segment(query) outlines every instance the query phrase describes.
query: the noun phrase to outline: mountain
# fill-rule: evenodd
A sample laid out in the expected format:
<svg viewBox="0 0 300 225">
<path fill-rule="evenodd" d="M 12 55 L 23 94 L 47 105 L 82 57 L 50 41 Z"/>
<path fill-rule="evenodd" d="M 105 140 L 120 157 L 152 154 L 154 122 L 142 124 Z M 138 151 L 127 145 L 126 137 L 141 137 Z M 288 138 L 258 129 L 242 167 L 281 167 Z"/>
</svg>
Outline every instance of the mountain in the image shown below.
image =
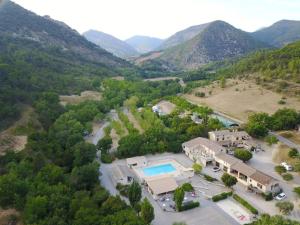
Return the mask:
<svg viewBox="0 0 300 225">
<path fill-rule="evenodd" d="M 18 38 L 34 41 L 45 47 L 56 47 L 66 52 L 71 52 L 91 61 L 95 62 L 102 63 L 108 66 L 119 66 L 126 65 L 126 62 L 114 56 L 98 46 L 88 41 L 77 32 L 61 22 L 54 20 L 47 16 L 43 17 L 37 15 L 8 0 L 5 0 L 0 10 L 0 35 L 6 35 Z"/>
<path fill-rule="evenodd" d="M 124 41 L 127 43 L 131 46 L 137 51 L 142 54 L 150 52 L 154 50 L 160 46 L 163 41 L 162 39 L 152 37 L 142 36 L 134 36 Z"/>
<path fill-rule="evenodd" d="M 256 40 L 250 35 L 248 33 L 238 29 L 227 23 L 222 21 L 215 21 L 210 23 L 198 26 L 199 33 L 195 36 L 195 32 L 190 32 L 190 35 L 183 35 L 184 31 L 178 33 L 173 36 L 190 37 L 194 35 L 194 37 L 182 43 L 166 49 L 163 49 L 162 51 L 155 60 L 159 59 L 163 62 L 165 62 L 169 65 L 173 65 L 173 69 L 177 67 L 178 70 L 195 69 L 211 62 L 220 61 L 241 56 L 257 49 L 268 47 L 266 44 Z M 194 29 L 185 29 L 189 31 Z"/>
<path fill-rule="evenodd" d="M 10 1 L 5 1 L 1 3 L 0 12 L 0 116 L 0 130 L 8 126 L 19 117 L 24 104 L 28 105 L 32 105 L 42 92 L 46 92 L 50 91 L 60 94 L 70 94 L 79 93 L 84 90 L 92 90 L 99 85 L 99 81 L 105 77 L 123 74 L 125 71 L 130 74 L 135 68 L 126 61 L 116 57 L 94 44 L 88 41 L 82 36 L 62 22 L 56 21 L 48 17 L 41 17 L 29 11 Z"/>
<path fill-rule="evenodd" d="M 159 47 L 160 50 L 172 47 L 183 43 L 193 38 L 205 29 L 209 24 L 210 23 L 205 23 L 207 24 L 204 24 L 193 26 L 178 32 L 173 35 L 164 41 Z"/>
<path fill-rule="evenodd" d="M 125 42 L 111 35 L 107 34 L 106 33 L 94 30 L 90 30 L 82 34 L 84 37 L 91 42 L 99 46 L 109 52 L 121 58 L 126 58 L 136 56 L 138 55 L 138 52 L 131 46 Z"/>
<path fill-rule="evenodd" d="M 252 36 L 257 39 L 264 42 L 276 47 L 281 47 L 295 41 L 300 40 L 300 21 L 286 20 L 281 20 L 266 28 L 264 28 L 252 33 Z"/>
</svg>

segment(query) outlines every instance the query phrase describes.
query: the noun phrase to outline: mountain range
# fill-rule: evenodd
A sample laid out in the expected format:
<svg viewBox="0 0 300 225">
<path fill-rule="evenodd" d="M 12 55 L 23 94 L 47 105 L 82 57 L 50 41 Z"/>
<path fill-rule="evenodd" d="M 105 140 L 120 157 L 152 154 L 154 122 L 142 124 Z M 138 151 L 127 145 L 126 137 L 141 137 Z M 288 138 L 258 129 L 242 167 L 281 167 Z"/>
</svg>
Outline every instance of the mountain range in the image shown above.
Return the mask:
<svg viewBox="0 0 300 225">
<path fill-rule="evenodd" d="M 158 38 L 151 37 L 145 36 L 134 36 L 124 41 L 136 49 L 136 51 L 137 51 L 142 54 L 150 52 L 156 50 L 163 42 L 163 40 Z"/>
<path fill-rule="evenodd" d="M 88 31 L 83 33 L 83 36 L 88 40 L 97 45 L 101 47 L 107 51 L 121 58 L 127 58 L 135 56 L 137 56 L 139 53 L 135 48 L 123 41 L 111 35 L 107 34 L 106 33 L 94 30 L 90 30 Z"/>
</svg>

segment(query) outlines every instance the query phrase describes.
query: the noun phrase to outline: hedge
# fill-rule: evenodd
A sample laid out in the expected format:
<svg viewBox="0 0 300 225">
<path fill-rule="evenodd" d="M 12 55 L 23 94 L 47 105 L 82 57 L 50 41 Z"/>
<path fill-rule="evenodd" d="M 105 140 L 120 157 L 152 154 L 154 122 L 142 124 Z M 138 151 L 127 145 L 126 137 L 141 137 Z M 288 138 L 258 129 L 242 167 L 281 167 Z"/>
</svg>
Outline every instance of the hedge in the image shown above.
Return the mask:
<svg viewBox="0 0 300 225">
<path fill-rule="evenodd" d="M 195 208 L 200 206 L 200 203 L 198 202 L 191 202 L 185 205 L 183 205 L 179 208 L 179 212 Z"/>
<path fill-rule="evenodd" d="M 203 174 L 203 175 L 205 179 L 206 180 L 210 182 L 213 182 L 218 180 L 206 174 Z"/>
<path fill-rule="evenodd" d="M 251 212 L 254 214 L 258 214 L 258 210 L 251 205 L 245 200 L 236 194 L 234 194 L 233 197 L 235 200 L 241 204 Z"/>
<path fill-rule="evenodd" d="M 227 197 L 232 195 L 234 193 L 230 192 L 223 192 L 223 193 L 213 196 L 212 199 L 213 202 L 218 202 L 218 201 L 226 199 Z"/>
</svg>

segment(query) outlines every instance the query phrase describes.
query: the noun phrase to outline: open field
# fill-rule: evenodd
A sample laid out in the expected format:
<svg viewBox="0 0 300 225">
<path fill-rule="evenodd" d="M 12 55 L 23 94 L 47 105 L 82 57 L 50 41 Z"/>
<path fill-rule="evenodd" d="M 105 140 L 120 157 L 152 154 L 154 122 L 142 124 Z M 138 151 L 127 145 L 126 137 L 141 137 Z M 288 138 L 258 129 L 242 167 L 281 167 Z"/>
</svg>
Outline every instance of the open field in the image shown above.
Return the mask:
<svg viewBox="0 0 300 225">
<path fill-rule="evenodd" d="M 300 145 L 300 132 L 298 131 L 282 131 L 278 132 L 278 134 L 284 137 L 297 144 Z"/>
<path fill-rule="evenodd" d="M 288 154 L 291 148 L 281 143 L 280 142 L 277 146 L 275 153 L 273 156 L 273 161 L 278 164 L 282 162 L 286 162 L 292 165 L 293 165 L 298 162 L 299 162 L 299 159 L 295 158 L 294 159 L 289 157 Z"/>
<path fill-rule="evenodd" d="M 299 99 L 292 97 L 286 98 L 286 104 L 282 105 L 278 104 L 278 102 L 283 96 L 277 93 L 264 89 L 260 86 L 256 85 L 253 81 L 227 80 L 226 85 L 224 89 L 216 82 L 206 87 L 196 88 L 191 94 L 187 94 L 183 95 L 183 97 L 193 103 L 204 105 L 208 106 L 216 110 L 243 121 L 247 121 L 248 115 L 254 112 L 260 112 L 273 113 L 277 110 L 285 107 L 300 110 L 300 103 Z M 194 96 L 196 92 L 204 92 L 206 97 L 203 98 Z"/>
<path fill-rule="evenodd" d="M 60 98 L 60 103 L 65 106 L 65 105 L 70 104 L 78 104 L 87 100 L 101 100 L 102 96 L 101 97 L 101 93 L 94 91 L 85 91 L 78 95 L 61 95 Z"/>
<path fill-rule="evenodd" d="M 25 105 L 20 119 L 13 124 L 12 126 L 5 130 L 0 133 L 0 155 L 5 153 L 8 150 L 12 149 L 16 151 L 20 151 L 24 149 L 26 144 L 27 144 L 27 133 L 31 131 L 33 129 L 37 129 L 35 130 L 41 129 L 41 126 L 37 120 L 36 115 L 33 108 Z"/>
</svg>

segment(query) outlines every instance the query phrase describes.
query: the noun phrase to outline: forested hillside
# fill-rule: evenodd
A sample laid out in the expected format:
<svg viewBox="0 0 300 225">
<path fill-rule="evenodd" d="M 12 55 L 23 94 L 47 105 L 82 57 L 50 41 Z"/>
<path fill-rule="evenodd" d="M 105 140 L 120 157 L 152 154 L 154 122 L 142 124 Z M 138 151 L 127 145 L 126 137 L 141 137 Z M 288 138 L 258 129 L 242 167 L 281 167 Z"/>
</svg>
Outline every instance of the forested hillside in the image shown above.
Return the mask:
<svg viewBox="0 0 300 225">
<path fill-rule="evenodd" d="M 0 10 L 0 106 L 0 130 L 6 127 L 18 118 L 20 113 L 22 104 L 32 104 L 39 94 L 44 91 L 52 91 L 63 94 L 77 93 L 83 90 L 93 89 L 93 82 L 105 77 L 123 74 L 126 76 L 128 70 L 132 70 L 132 66 L 128 63 L 112 55 L 104 50 L 89 42 L 83 37 L 65 25 L 55 21 L 38 16 L 9 1 L 5 1 Z M 131 74 L 135 74 L 133 70 Z"/>
</svg>

